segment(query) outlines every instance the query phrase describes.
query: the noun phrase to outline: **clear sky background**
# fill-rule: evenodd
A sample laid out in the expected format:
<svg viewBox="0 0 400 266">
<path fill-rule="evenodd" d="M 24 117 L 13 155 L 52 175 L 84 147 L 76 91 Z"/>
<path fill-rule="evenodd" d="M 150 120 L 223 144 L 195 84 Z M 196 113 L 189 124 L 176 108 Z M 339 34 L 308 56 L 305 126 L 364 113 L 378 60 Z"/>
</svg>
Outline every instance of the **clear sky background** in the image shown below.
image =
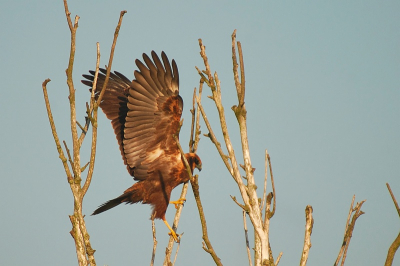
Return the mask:
<svg viewBox="0 0 400 266">
<path fill-rule="evenodd" d="M 176 59 L 180 73 L 180 91 L 185 103 L 181 141 L 187 151 L 192 92 L 200 80 L 194 66 L 204 68 L 199 54 L 198 37 L 203 39 L 212 70 L 218 72 L 231 136 L 237 155 L 241 154 L 237 123 L 230 107 L 237 102 L 232 74 L 231 49 L 231 34 L 235 28 L 243 48 L 246 76 L 246 100 L 250 148 L 258 186 L 262 188 L 264 172 L 264 152 L 267 148 L 271 156 L 277 192 L 277 210 L 270 227 L 270 241 L 275 258 L 282 251 L 281 266 L 299 264 L 303 243 L 306 205 L 313 205 L 315 220 L 308 265 L 332 265 L 340 248 L 351 199 L 356 194 L 356 201 L 367 200 L 363 207 L 365 214 L 359 218 L 348 250 L 347 265 L 383 265 L 388 248 L 399 232 L 400 220 L 384 183 L 389 182 L 399 202 L 400 120 L 400 3 L 396 1 L 266 1 L 252 2 L 226 1 L 177 1 L 171 2 L 141 1 L 68 1 L 72 16 L 80 15 L 74 73 L 79 121 L 84 122 L 85 103 L 89 98 L 88 88 L 80 83 L 81 75 L 95 67 L 96 42 L 100 42 L 102 67 L 107 63 L 114 31 L 121 10 L 126 10 L 116 49 L 113 68 L 131 78 L 135 69 L 134 60 L 144 53 L 165 51 L 169 57 Z M 73 213 L 73 198 L 51 134 L 40 84 L 47 78 L 51 79 L 48 89 L 59 137 L 71 146 L 66 79 L 65 74 L 69 55 L 70 37 L 62 1 L 4 1 L 0 2 L 1 43 L 0 56 L 1 95 L 0 100 L 0 174 L 1 178 L 0 265 L 76 265 L 76 257 L 74 243 L 69 233 L 71 226 L 68 216 Z M 93 181 L 84 201 L 83 211 L 98 265 L 148 265 L 151 259 L 152 239 L 150 216 L 151 208 L 147 205 L 120 206 L 98 216 L 88 216 L 102 203 L 121 194 L 133 181 L 124 167 L 111 125 L 104 115 L 99 113 L 98 151 Z M 240 196 L 236 186 L 209 140 L 203 136 L 198 152 L 203 161 L 203 170 L 200 175 L 200 188 L 211 241 L 223 265 L 247 265 L 241 210 L 229 196 Z M 212 265 L 211 256 L 202 250 L 201 230 L 193 195 L 189 191 L 178 231 L 184 233 L 176 265 Z M 161 221 L 156 221 L 158 243 L 156 265 L 161 265 L 167 240 L 167 229 Z M 214 128 L 218 132 L 217 112 L 211 101 L 204 96 L 203 103 Z M 84 145 L 82 152 L 82 164 L 88 160 L 89 145 Z M 171 222 L 175 211 L 171 205 L 166 218 Z M 176 199 L 181 191 L 179 186 L 171 197 Z M 400 265 L 400 253 L 393 264 Z M 208 132 L 202 122 L 202 133 Z"/>
</svg>

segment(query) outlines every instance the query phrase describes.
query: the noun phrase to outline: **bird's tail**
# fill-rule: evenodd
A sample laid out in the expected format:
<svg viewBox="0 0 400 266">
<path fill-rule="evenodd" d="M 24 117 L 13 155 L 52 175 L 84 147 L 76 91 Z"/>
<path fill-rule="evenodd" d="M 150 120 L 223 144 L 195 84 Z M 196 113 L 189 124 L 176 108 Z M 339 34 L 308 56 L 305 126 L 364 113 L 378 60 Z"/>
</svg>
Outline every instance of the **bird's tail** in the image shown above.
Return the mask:
<svg viewBox="0 0 400 266">
<path fill-rule="evenodd" d="M 92 215 L 96 215 L 103 212 L 108 210 L 114 207 L 115 207 L 123 202 L 123 198 L 120 198 L 124 196 L 124 194 L 114 199 L 108 201 L 103 204 L 92 213 Z"/>
<path fill-rule="evenodd" d="M 135 183 L 132 187 L 128 189 L 120 196 L 114 199 L 108 201 L 103 204 L 92 213 L 92 215 L 96 215 L 103 212 L 115 207 L 122 203 L 131 203 L 129 204 L 136 203 L 142 201 L 142 198 L 138 192 L 137 188 L 139 183 Z"/>
</svg>

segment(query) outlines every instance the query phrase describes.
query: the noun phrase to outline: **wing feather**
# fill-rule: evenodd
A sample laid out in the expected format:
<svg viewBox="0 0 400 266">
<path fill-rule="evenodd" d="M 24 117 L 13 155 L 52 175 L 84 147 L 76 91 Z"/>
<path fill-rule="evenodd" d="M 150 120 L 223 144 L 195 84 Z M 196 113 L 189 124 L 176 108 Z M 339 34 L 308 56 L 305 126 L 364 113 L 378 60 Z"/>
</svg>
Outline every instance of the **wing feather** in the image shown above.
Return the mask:
<svg viewBox="0 0 400 266">
<path fill-rule="evenodd" d="M 134 71 L 135 80 L 131 81 L 119 72 L 111 73 L 109 81 L 100 106 L 111 122 L 118 141 L 123 159 L 130 174 L 137 180 L 143 180 L 154 178 L 160 175 L 155 173 L 161 173 L 165 177 L 170 178 L 170 171 L 177 169 L 177 165 L 180 161 L 180 153 L 172 136 L 178 133 L 183 106 L 183 102 L 179 94 L 179 74 L 176 62 L 172 60 L 172 65 L 163 51 L 161 55 L 161 60 L 153 50 L 150 57 L 143 53 L 143 61 L 135 60 L 138 70 Z M 106 70 L 100 69 L 96 91 L 97 98 L 104 83 Z M 86 79 L 81 82 L 91 87 L 94 80 L 94 71 L 89 71 L 90 75 L 82 75 Z"/>
<path fill-rule="evenodd" d="M 179 85 L 178 70 L 174 61 L 172 67 L 165 53 L 162 53 L 162 62 L 153 50 L 151 56 L 153 60 L 143 53 L 143 63 L 139 60 L 135 61 L 139 70 L 135 72 L 135 78 L 129 91 L 128 101 L 127 105 L 129 110 L 126 117 L 124 147 L 127 154 L 127 162 L 130 167 L 134 169 L 134 177 L 140 179 L 145 178 L 144 173 L 154 171 L 158 171 L 160 167 L 169 167 L 158 165 L 158 162 L 162 161 L 171 154 L 175 156 L 179 152 L 175 142 L 172 137 L 172 134 L 176 134 L 179 127 L 179 123 L 182 112 L 183 104 L 181 97 L 178 95 Z M 141 171 L 146 168 L 148 171 Z"/>
<path fill-rule="evenodd" d="M 142 72 L 134 71 L 134 75 L 136 80 L 135 81 L 140 84 L 143 88 L 144 89 L 148 91 L 148 92 L 152 94 L 156 97 L 163 95 L 159 91 L 154 88 L 155 85 L 153 86 L 147 82 L 145 78 L 141 73 Z M 140 87 L 139 89 L 136 90 L 140 90 Z"/>
<path fill-rule="evenodd" d="M 122 74 L 118 72 L 111 73 L 107 87 L 102 99 L 100 106 L 106 116 L 110 120 L 120 148 L 121 155 L 125 164 L 126 164 L 126 158 L 123 146 L 125 122 L 126 122 L 126 117 L 128 110 L 127 103 L 128 101 L 129 89 L 131 85 L 131 81 Z M 104 84 L 107 70 L 100 67 L 98 76 L 95 94 L 96 99 L 97 99 Z M 85 74 L 81 75 L 87 80 L 82 80 L 82 83 L 92 88 L 94 79 L 95 71 L 90 70 L 90 75 Z"/>
<path fill-rule="evenodd" d="M 150 75 L 153 81 L 158 89 L 158 90 L 162 91 L 163 89 L 163 88 L 159 81 L 157 77 L 157 68 L 154 64 L 152 60 L 145 54 L 143 54 L 143 60 L 144 60 L 146 65 L 149 67 Z M 141 63 L 140 60 L 139 62 Z"/>
</svg>

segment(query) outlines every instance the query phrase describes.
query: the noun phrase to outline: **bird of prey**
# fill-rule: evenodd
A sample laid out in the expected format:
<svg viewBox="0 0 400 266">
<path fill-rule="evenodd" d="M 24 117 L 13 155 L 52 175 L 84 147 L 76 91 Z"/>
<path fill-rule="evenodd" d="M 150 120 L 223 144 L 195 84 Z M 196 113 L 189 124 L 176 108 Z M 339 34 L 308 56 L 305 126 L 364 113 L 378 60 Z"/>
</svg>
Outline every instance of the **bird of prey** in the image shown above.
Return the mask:
<svg viewBox="0 0 400 266">
<path fill-rule="evenodd" d="M 135 80 L 131 81 L 119 72 L 110 73 L 109 81 L 100 105 L 101 109 L 110 120 L 118 142 L 123 160 L 130 174 L 136 182 L 120 196 L 108 201 L 95 210 L 92 215 L 98 214 L 108 210 L 122 203 L 131 204 L 140 202 L 152 205 L 153 210 L 152 217 L 163 220 L 169 229 L 171 234 L 178 243 L 179 239 L 166 220 L 165 215 L 170 199 L 171 191 L 180 184 L 188 182 L 189 176 L 179 149 L 173 135 L 179 136 L 180 120 L 183 108 L 183 101 L 179 93 L 179 76 L 176 62 L 172 59 L 172 67 L 165 53 L 161 54 L 161 60 L 153 50 L 150 57 L 143 53 L 144 64 L 137 58 L 135 62 L 138 68 L 134 73 Z M 202 164 L 198 155 L 194 153 L 186 153 L 185 156 L 193 173 L 194 168 L 201 170 Z M 105 81 L 106 69 L 100 69 L 97 81 L 95 96 L 98 97 Z M 92 86 L 95 72 L 89 70 L 90 75 L 82 75 L 87 80 L 81 80 L 85 85 Z M 184 198 L 171 203 L 178 204 L 183 203 Z"/>
</svg>

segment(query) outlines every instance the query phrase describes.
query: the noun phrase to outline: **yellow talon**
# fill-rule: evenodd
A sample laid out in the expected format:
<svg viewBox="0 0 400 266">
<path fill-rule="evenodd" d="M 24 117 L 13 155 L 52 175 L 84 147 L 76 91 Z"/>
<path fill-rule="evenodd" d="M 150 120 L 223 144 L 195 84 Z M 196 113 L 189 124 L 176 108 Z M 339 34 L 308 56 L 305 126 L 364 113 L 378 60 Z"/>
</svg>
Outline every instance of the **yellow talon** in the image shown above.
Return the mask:
<svg viewBox="0 0 400 266">
<path fill-rule="evenodd" d="M 185 198 L 180 198 L 182 199 L 179 199 L 175 201 L 171 201 L 170 204 L 174 204 L 176 209 L 178 208 L 178 206 L 182 204 L 183 206 L 186 200 Z"/>
<path fill-rule="evenodd" d="M 180 242 L 180 240 L 178 236 L 175 232 L 170 226 L 167 221 L 163 219 L 164 222 L 170 231 L 168 234 L 169 235 L 173 237 L 175 242 L 178 243 Z"/>
</svg>

